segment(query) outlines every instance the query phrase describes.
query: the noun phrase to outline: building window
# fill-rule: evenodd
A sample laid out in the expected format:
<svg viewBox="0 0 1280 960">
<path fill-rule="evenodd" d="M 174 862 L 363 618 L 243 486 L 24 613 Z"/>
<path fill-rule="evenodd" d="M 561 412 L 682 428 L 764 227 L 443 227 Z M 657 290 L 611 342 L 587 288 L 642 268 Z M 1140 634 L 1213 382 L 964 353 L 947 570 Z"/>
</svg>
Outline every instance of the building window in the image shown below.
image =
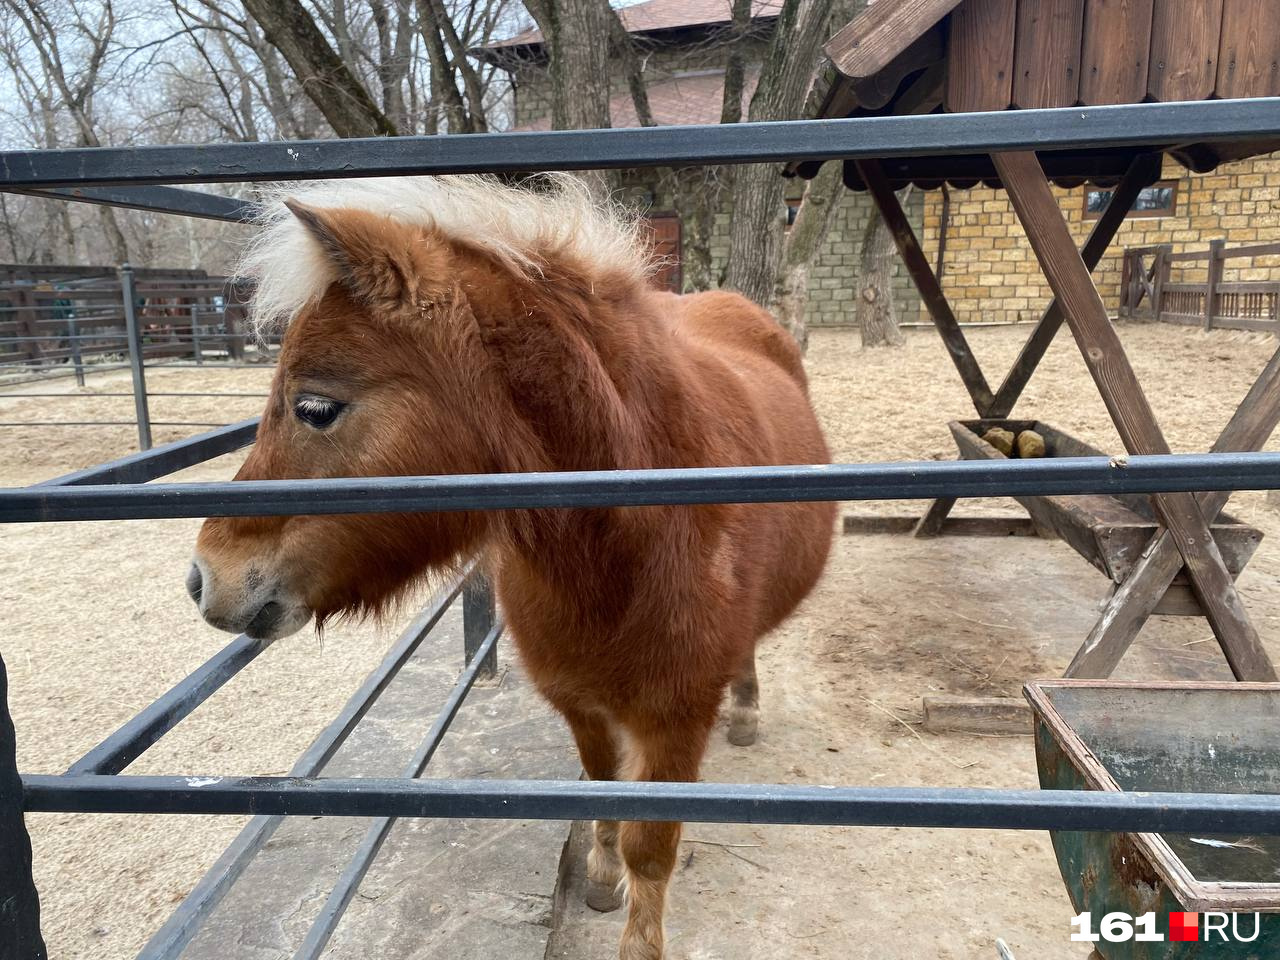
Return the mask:
<svg viewBox="0 0 1280 960">
<path fill-rule="evenodd" d="M 1160 181 L 1155 184 L 1140 191 L 1129 216 L 1155 218 L 1175 215 L 1177 206 L 1177 181 Z M 1097 219 L 1110 201 L 1113 191 L 1108 189 L 1087 188 L 1085 192 L 1084 207 L 1084 219 Z"/>
<path fill-rule="evenodd" d="M 804 198 L 786 199 L 786 224 L 785 229 L 789 230 L 795 222 L 799 210 Z"/>
</svg>

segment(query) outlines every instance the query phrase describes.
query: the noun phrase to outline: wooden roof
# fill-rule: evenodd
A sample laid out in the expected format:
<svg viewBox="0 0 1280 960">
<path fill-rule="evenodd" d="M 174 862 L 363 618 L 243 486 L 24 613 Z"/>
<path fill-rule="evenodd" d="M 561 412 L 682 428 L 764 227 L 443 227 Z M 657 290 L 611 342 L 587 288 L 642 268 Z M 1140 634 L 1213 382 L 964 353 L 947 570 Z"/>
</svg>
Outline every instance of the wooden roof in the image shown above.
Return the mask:
<svg viewBox="0 0 1280 960">
<path fill-rule="evenodd" d="M 1248 98 L 1280 95 L 1280 1 L 1261 0 L 877 0 L 838 33 L 824 47 L 829 60 L 809 104 L 809 116 L 836 117 L 979 111 L 1220 98 Z M 885 165 L 897 187 L 911 181 L 926 189 L 948 181 L 958 186 L 999 185 L 989 161 L 972 157 L 934 157 Z M 1045 154 L 1046 171 L 1059 183 L 1113 182 L 1137 150 Z M 1274 140 L 1218 144 L 1154 144 L 1193 170 L 1206 171 L 1225 161 L 1280 149 Z M 812 175 L 818 164 L 795 164 L 801 175 Z"/>
</svg>

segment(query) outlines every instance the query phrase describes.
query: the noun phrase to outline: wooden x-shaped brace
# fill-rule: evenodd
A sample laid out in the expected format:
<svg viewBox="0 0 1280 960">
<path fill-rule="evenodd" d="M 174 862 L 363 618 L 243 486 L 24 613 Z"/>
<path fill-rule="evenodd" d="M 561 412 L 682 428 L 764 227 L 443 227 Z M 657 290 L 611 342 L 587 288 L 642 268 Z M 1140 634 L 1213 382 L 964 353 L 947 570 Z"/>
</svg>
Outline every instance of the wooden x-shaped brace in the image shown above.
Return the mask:
<svg viewBox="0 0 1280 960">
<path fill-rule="evenodd" d="M 1007 416 L 1065 318 L 1126 448 L 1132 455 L 1170 452 L 1090 276 L 1140 190 L 1159 176 L 1159 154 L 1139 157 L 1126 173 L 1083 248 L 1077 251 L 1036 154 L 1025 150 L 991 157 L 1055 297 L 997 392 L 992 393 L 879 163 L 857 160 L 856 167 L 890 229 L 903 260 L 947 346 L 980 418 Z M 1106 676 L 1117 662 L 1182 567 L 1237 679 L 1276 680 L 1276 672 L 1247 616 L 1208 524 L 1226 502 L 1227 495 L 1174 493 L 1153 495 L 1153 505 L 1164 526 L 1117 592 L 1069 669 L 1069 676 Z M 1214 449 L 1256 449 L 1266 440 L 1280 415 L 1280 379 L 1273 359 Z M 916 530 L 924 536 L 937 532 L 955 500 L 936 500 Z"/>
</svg>

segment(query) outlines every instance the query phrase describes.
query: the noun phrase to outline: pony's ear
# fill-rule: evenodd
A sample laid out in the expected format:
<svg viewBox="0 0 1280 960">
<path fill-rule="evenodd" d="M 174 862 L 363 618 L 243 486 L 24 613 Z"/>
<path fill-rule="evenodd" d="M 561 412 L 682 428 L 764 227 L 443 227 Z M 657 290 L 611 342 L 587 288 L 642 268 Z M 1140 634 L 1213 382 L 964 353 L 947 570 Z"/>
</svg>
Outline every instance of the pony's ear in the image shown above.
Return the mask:
<svg viewBox="0 0 1280 960">
<path fill-rule="evenodd" d="M 423 231 L 385 216 L 350 208 L 317 208 L 287 198 L 283 203 L 304 226 L 338 270 L 339 280 L 354 298 L 370 306 L 390 310 L 405 306 L 418 307 L 446 290 L 448 254 L 443 244 L 432 243 Z"/>
</svg>

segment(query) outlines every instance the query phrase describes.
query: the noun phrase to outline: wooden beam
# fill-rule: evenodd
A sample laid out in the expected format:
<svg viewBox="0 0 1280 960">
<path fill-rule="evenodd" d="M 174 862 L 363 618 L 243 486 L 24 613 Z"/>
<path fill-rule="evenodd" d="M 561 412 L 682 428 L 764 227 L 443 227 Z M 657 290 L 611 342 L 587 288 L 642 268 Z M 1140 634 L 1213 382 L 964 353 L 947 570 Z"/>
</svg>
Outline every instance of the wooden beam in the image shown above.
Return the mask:
<svg viewBox="0 0 1280 960">
<path fill-rule="evenodd" d="M 878 161 L 853 161 L 857 172 L 865 184 L 890 231 L 902 259 L 925 304 L 927 311 L 940 332 L 949 353 L 979 415 L 991 404 L 993 395 L 942 290 L 925 256 L 906 216 Z"/>
<path fill-rule="evenodd" d="M 1212 96 L 1216 80 L 1223 6 L 1222 0 L 1201 0 L 1195 3 L 1187 3 L 1182 0 L 1155 0 L 1152 21 L 1148 70 L 1147 92 L 1152 99 L 1163 102 L 1205 100 Z"/>
<path fill-rule="evenodd" d="M 924 514 L 917 523 L 911 534 L 917 538 L 931 538 L 940 535 L 949 513 L 955 507 L 956 498 L 941 498 L 932 501 Z"/>
<path fill-rule="evenodd" d="M 1161 532 L 1139 558 L 1129 575 L 1110 598 L 1101 616 L 1068 667 L 1066 677 L 1105 678 L 1111 674 L 1182 568 L 1182 559 L 1167 529 Z M 1212 448 L 1214 452 L 1237 452 L 1258 450 L 1264 445 L 1280 422 L 1280 350 L 1277 350 L 1238 407 Z M 1197 500 L 1207 520 L 1211 523 L 1226 505 L 1230 492 L 1219 491 L 1200 494 Z"/>
<path fill-rule="evenodd" d="M 958 113 L 1005 110 L 1012 100 L 1016 14 L 1016 0 L 965 0 L 956 9 L 950 20 L 947 56 L 948 69 L 944 102 L 947 111 Z"/>
<path fill-rule="evenodd" d="M 940 531 L 943 535 L 989 537 L 1036 536 L 1037 532 L 1030 518 L 1017 516 L 998 517 L 971 517 L 949 518 Z M 843 517 L 842 532 L 849 535 L 899 534 L 911 533 L 920 521 L 917 517 L 909 515 L 860 515 L 850 514 Z"/>
<path fill-rule="evenodd" d="M 1168 454 L 1170 450 L 1066 225 L 1052 190 L 1034 153 L 1021 151 L 992 155 L 1031 246 L 1056 297 L 1125 447 L 1131 454 Z M 1194 590 L 1237 679 L 1277 680 L 1276 671 L 1248 617 L 1194 495 L 1186 492 L 1153 495 L 1153 504 L 1181 554 Z"/>
<path fill-rule="evenodd" d="M 1026 109 L 1072 106 L 1079 100 L 1079 71 L 1085 0 L 1038 0 L 1018 3 L 1012 100 L 1015 106 Z"/>
<path fill-rule="evenodd" d="M 838 70 L 847 77 L 854 79 L 869 77 L 885 67 L 919 37 L 936 24 L 959 4 L 960 0 L 898 0 L 894 2 L 873 3 L 835 35 L 824 47 L 824 51 Z"/>
<path fill-rule="evenodd" d="M 1090 273 L 1095 269 L 1141 191 L 1159 178 L 1162 164 L 1162 155 L 1156 153 L 1137 156 L 1113 191 L 1108 205 L 1095 223 L 1080 252 L 1081 258 Z M 1045 311 L 996 393 L 991 406 L 982 416 L 990 418 L 1003 418 L 1008 416 L 1052 342 L 1063 321 L 1061 309 L 1056 297 Z"/>
<path fill-rule="evenodd" d="M 924 716 L 923 727 L 930 732 L 964 732 L 986 734 L 1033 734 L 1033 719 L 1030 705 L 1022 698 L 980 697 L 969 697 L 942 695 L 930 695 L 922 698 Z"/>
</svg>

